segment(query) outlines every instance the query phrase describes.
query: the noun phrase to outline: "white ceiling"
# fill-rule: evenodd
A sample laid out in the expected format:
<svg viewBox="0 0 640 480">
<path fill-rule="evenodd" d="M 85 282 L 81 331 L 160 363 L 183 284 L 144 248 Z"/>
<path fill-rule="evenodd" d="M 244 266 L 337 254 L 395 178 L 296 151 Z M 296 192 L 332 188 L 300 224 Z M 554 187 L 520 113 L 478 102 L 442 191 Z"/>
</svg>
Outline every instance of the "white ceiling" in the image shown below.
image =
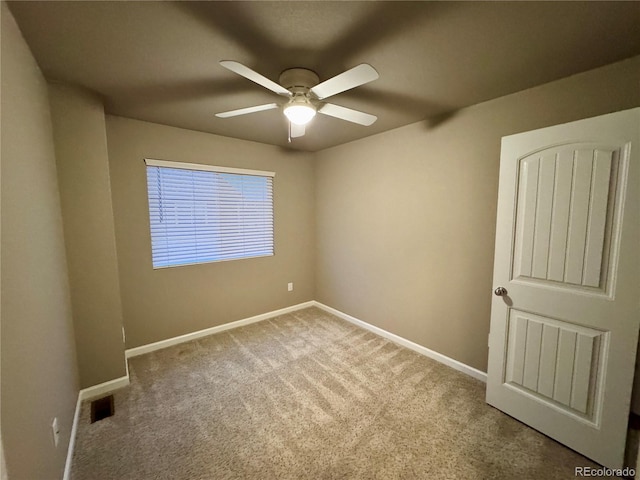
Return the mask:
<svg viewBox="0 0 640 480">
<path fill-rule="evenodd" d="M 10 2 L 10 7 L 47 79 L 83 86 L 103 95 L 107 113 L 291 148 L 315 151 L 422 120 L 434 123 L 460 108 L 640 54 L 640 2 L 629 2 L 135 2 L 28 2 Z M 213 116 L 217 112 L 278 101 L 282 98 L 219 66 L 219 60 L 237 60 L 275 81 L 284 69 L 301 66 L 316 71 L 322 81 L 360 63 L 369 63 L 378 70 L 381 79 L 332 98 L 331 102 L 377 115 L 379 120 L 370 128 L 319 115 L 307 129 L 307 135 L 288 144 L 284 117 L 278 109 L 224 120 Z"/>
</svg>

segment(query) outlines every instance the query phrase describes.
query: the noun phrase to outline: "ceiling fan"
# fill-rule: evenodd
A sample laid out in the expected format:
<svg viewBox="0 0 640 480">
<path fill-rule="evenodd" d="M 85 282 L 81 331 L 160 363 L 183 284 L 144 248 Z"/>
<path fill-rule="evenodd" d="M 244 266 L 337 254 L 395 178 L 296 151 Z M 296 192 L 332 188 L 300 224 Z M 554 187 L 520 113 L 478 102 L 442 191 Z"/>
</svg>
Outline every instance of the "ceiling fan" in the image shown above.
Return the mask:
<svg viewBox="0 0 640 480">
<path fill-rule="evenodd" d="M 278 84 L 240 63 L 235 61 L 219 61 L 223 67 L 252 81 L 280 95 L 288 97 L 288 101 L 282 105 L 276 103 L 272 103 L 216 113 L 217 117 L 226 118 L 278 108 L 282 106 L 284 114 L 289 121 L 289 139 L 303 136 L 307 125 L 317 113 L 323 114 L 365 126 L 370 126 L 377 120 L 377 116 L 323 101 L 324 99 L 370 82 L 379 78 L 378 72 L 369 64 L 361 64 L 320 83 L 317 73 L 303 68 L 292 68 L 281 72 Z"/>
</svg>

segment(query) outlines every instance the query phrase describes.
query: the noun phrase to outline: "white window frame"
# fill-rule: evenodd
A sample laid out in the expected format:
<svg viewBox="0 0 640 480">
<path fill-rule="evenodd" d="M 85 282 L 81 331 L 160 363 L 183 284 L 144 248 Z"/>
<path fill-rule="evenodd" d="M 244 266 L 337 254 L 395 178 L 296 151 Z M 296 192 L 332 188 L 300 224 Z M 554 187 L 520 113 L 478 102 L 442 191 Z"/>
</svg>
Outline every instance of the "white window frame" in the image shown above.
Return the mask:
<svg viewBox="0 0 640 480">
<path fill-rule="evenodd" d="M 275 177 L 275 172 L 209 165 L 145 158 L 144 160 L 146 167 L 157 167 L 201 171 L 215 172 L 224 174 L 245 175 L 264 177 Z M 203 264 L 263 257 L 275 255 L 275 238 L 273 238 L 271 245 L 272 253 L 268 254 L 241 256 L 230 258 L 222 258 L 213 260 L 197 261 L 181 263 L 175 263 L 167 265 L 153 265 L 154 270 L 161 269 Z M 147 185 L 147 193 L 149 221 L 150 228 L 152 227 L 148 184 Z M 150 230 L 150 237 L 152 244 L 152 265 L 153 263 L 153 244 L 152 233 Z M 271 197 L 272 216 L 274 213 L 274 206 L 273 197 Z M 275 237 L 275 226 L 272 224 L 273 237 Z"/>
</svg>

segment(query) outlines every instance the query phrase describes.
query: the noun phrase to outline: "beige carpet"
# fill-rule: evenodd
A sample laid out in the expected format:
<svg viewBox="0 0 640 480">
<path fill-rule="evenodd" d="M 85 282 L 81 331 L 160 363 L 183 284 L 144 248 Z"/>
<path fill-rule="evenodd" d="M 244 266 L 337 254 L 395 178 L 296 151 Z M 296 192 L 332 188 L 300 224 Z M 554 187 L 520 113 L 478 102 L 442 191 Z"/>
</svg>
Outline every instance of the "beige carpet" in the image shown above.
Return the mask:
<svg viewBox="0 0 640 480">
<path fill-rule="evenodd" d="M 88 403 L 83 404 L 72 469 L 73 480 L 150 479 L 574 479 L 574 466 L 597 466 L 590 461 L 485 404 L 484 384 L 315 308 L 310 308 L 131 359 L 130 364 L 131 385 L 115 393 L 115 415 L 90 425 Z"/>
</svg>

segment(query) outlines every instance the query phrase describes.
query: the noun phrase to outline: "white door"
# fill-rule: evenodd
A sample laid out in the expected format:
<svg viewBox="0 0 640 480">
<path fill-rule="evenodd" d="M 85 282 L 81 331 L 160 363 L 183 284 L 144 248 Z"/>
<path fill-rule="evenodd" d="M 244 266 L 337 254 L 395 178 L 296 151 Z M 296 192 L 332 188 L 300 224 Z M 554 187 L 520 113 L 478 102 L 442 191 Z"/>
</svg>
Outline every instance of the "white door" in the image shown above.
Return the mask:
<svg viewBox="0 0 640 480">
<path fill-rule="evenodd" d="M 494 275 L 494 293 L 492 305 L 487 394 L 488 403 L 599 463 L 610 468 L 621 468 L 623 462 L 640 317 L 640 108 L 625 111 L 506 137 L 502 141 Z"/>
</svg>

